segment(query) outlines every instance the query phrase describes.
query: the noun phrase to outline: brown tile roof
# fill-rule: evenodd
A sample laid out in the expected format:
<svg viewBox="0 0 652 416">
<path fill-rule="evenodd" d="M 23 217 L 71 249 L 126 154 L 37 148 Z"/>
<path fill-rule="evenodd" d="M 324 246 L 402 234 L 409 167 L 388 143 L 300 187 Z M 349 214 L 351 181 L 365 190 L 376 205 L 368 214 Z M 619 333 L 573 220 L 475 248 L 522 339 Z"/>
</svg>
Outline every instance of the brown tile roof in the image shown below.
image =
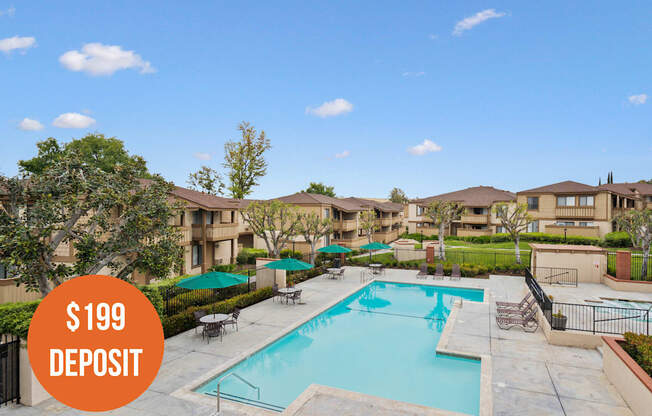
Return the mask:
<svg viewBox="0 0 652 416">
<path fill-rule="evenodd" d="M 588 185 L 573 181 L 565 181 L 557 183 L 517 192 L 520 194 L 525 193 L 594 193 L 599 191 L 598 187 Z"/>
<path fill-rule="evenodd" d="M 403 206 L 400 204 L 396 204 L 389 202 L 383 202 L 375 200 L 362 198 L 352 197 L 341 199 L 345 201 L 350 201 L 351 203 L 356 204 L 364 208 L 372 207 L 381 211 L 388 212 L 398 212 L 403 211 Z"/>
<path fill-rule="evenodd" d="M 364 209 L 359 205 L 343 199 L 335 198 L 324 195 L 304 192 L 299 192 L 297 193 L 277 198 L 276 199 L 286 203 L 299 205 L 306 204 L 320 204 L 331 205 L 339 209 L 346 211 L 360 211 Z"/>
<path fill-rule="evenodd" d="M 239 209 L 241 202 L 240 200 L 233 199 L 210 195 L 202 192 L 196 191 L 186 188 L 175 186 L 175 188 L 172 192 L 172 195 L 198 205 L 203 208 L 212 209 Z"/>
<path fill-rule="evenodd" d="M 412 202 L 419 203 L 430 203 L 437 200 L 443 200 L 460 202 L 467 206 L 488 207 L 497 202 L 507 202 L 515 200 L 516 196 L 514 193 L 507 191 L 494 188 L 490 186 L 478 186 L 476 187 L 472 187 L 461 190 L 443 194 L 415 200 Z"/>
<path fill-rule="evenodd" d="M 637 192 L 641 195 L 652 195 L 652 184 L 644 183 L 615 183 L 611 184 L 604 184 L 597 187 L 602 190 L 605 190 L 627 196 L 634 196 Z"/>
</svg>

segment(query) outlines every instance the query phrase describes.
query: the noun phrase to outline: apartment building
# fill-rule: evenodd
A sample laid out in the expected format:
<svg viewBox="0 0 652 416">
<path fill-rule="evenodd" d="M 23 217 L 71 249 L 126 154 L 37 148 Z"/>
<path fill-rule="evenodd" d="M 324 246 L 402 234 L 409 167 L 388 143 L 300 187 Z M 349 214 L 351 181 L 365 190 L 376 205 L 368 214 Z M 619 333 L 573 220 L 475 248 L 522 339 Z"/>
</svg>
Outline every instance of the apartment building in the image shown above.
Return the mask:
<svg viewBox="0 0 652 416">
<path fill-rule="evenodd" d="M 535 219 L 528 227 L 528 232 L 539 232 L 562 235 L 571 235 L 602 238 L 606 234 L 616 230 L 615 218 L 626 210 L 652 208 L 652 185 L 641 183 L 618 183 L 593 186 L 571 181 L 565 181 L 523 191 L 517 192 L 517 203 L 528 205 L 528 213 Z"/>
<path fill-rule="evenodd" d="M 368 199 L 362 198 L 351 197 L 342 199 L 359 206 L 364 210 L 373 210 L 376 215 L 376 229 L 373 235 L 373 240 L 382 243 L 388 243 L 398 239 L 402 221 L 403 205 L 390 202 L 385 202 L 374 199 Z"/>
<path fill-rule="evenodd" d="M 238 251 L 239 221 L 239 212 L 241 201 L 220 197 L 176 186 L 170 197 L 182 202 L 184 206 L 175 219 L 175 225 L 179 227 L 182 234 L 182 239 L 180 243 L 184 248 L 184 269 L 179 272 L 182 274 L 188 274 L 205 273 L 212 265 L 233 263 Z"/>
<path fill-rule="evenodd" d="M 476 186 L 457 191 L 410 201 L 408 207 L 408 233 L 420 233 L 426 236 L 438 234 L 438 228 L 424 213 L 427 206 L 434 201 L 441 200 L 457 202 L 463 205 L 464 212 L 460 219 L 453 221 L 446 231 L 446 235 L 467 236 L 480 236 L 503 232 L 500 222 L 492 211 L 497 203 L 514 203 L 516 199 L 516 194 L 488 186 Z"/>
</svg>

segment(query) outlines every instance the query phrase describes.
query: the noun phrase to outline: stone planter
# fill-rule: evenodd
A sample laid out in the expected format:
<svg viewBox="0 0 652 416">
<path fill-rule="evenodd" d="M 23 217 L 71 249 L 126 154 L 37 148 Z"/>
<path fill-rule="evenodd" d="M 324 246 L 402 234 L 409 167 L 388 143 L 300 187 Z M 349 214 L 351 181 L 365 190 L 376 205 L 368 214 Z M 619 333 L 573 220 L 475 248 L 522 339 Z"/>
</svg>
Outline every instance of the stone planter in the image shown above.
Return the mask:
<svg viewBox="0 0 652 416">
<path fill-rule="evenodd" d="M 566 329 L 567 321 L 567 317 L 565 316 L 561 316 L 561 317 L 553 315 L 551 325 L 552 329 L 557 330 L 565 331 Z"/>
<path fill-rule="evenodd" d="M 620 338 L 608 337 L 602 337 L 603 343 L 603 369 L 608 379 L 615 387 L 629 406 L 635 415 L 639 416 L 650 415 L 650 409 L 652 409 L 652 379 L 631 357 L 618 343 L 624 341 Z"/>
</svg>

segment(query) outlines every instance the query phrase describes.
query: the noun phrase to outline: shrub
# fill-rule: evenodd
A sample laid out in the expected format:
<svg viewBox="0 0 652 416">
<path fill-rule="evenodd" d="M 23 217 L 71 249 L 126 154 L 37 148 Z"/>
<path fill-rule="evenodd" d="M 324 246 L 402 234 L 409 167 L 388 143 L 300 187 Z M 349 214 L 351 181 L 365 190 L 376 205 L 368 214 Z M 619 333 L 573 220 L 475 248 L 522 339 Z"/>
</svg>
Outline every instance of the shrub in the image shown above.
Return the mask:
<svg viewBox="0 0 652 416">
<path fill-rule="evenodd" d="M 209 270 L 209 271 L 222 272 L 231 273 L 236 270 L 236 265 L 234 264 L 220 264 L 212 266 Z"/>
<path fill-rule="evenodd" d="M 290 249 L 285 249 L 280 251 L 280 257 L 283 258 L 292 258 L 300 260 L 304 259 L 303 258 L 303 254 L 299 251 L 293 251 Z"/>
<path fill-rule="evenodd" d="M 0 305 L 0 334 L 11 334 L 26 340 L 31 319 L 41 300 L 36 301 L 11 303 Z"/>
<path fill-rule="evenodd" d="M 256 264 L 256 257 L 267 257 L 268 255 L 267 251 L 260 249 L 247 248 L 243 248 L 238 254 L 236 258 L 236 262 L 241 265 L 244 264 Z"/>
<path fill-rule="evenodd" d="M 193 306 L 201 306 L 224 300 L 248 292 L 248 287 L 247 283 L 242 284 L 221 289 L 214 289 L 192 290 L 184 289 L 180 288 L 179 293 L 173 296 L 168 302 L 169 311 L 180 311 Z M 162 298 L 162 305 L 164 302 Z"/>
<path fill-rule="evenodd" d="M 606 234 L 604 240 L 604 245 L 607 247 L 632 247 L 632 243 L 630 237 L 626 232 L 620 231 L 618 232 L 614 232 Z"/>
<path fill-rule="evenodd" d="M 623 348 L 638 364 L 648 375 L 652 376 L 652 336 L 627 332 L 624 335 L 625 341 L 622 345 Z"/>
<path fill-rule="evenodd" d="M 268 298 L 272 297 L 272 288 L 268 287 L 244 294 L 225 300 L 201 307 L 192 307 L 188 308 L 182 312 L 176 314 L 169 317 L 164 317 L 162 321 L 164 332 L 166 338 L 180 333 L 195 327 L 195 320 L 193 312 L 203 310 L 209 313 L 223 313 L 227 314 L 232 312 L 235 307 L 243 308 L 252 305 Z"/>
<path fill-rule="evenodd" d="M 291 275 L 286 277 L 287 284 L 292 285 L 302 282 L 320 275 L 325 273 L 326 271 L 325 267 L 314 267 L 313 269 L 305 270 L 307 271 L 296 272 Z"/>
<path fill-rule="evenodd" d="M 151 302 L 159 316 L 161 319 L 164 315 L 164 307 L 163 298 L 160 291 L 157 287 L 142 286 L 138 288 L 148 299 Z"/>
</svg>

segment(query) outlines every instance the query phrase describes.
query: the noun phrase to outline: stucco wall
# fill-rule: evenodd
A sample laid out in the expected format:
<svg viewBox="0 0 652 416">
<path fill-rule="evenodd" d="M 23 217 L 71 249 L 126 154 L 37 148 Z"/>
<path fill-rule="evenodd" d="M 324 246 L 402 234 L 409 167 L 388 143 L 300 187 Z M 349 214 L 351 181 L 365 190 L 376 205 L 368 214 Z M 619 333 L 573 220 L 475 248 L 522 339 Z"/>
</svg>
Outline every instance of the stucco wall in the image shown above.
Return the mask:
<svg viewBox="0 0 652 416">
<path fill-rule="evenodd" d="M 400 248 L 394 248 L 394 257 L 399 261 L 421 260 L 425 261 L 426 255 L 426 249 L 421 249 L 413 250 Z"/>
<path fill-rule="evenodd" d="M 28 351 L 25 345 L 22 345 L 20 349 L 19 360 L 20 360 L 19 367 L 21 404 L 28 406 L 35 406 L 51 397 L 49 393 L 43 388 L 32 371 L 30 361 L 29 363 Z"/>
<path fill-rule="evenodd" d="M 637 416 L 649 416 L 652 412 L 652 393 L 648 388 L 626 363 L 616 352 L 608 342 L 604 342 L 603 347 L 603 371 L 609 380 L 615 387 L 629 406 L 633 413 Z M 635 365 L 632 359 L 629 365 Z M 647 376 L 641 369 L 642 376 Z M 625 352 L 621 350 L 621 354 Z"/>
<path fill-rule="evenodd" d="M 285 270 L 275 270 L 262 267 L 266 264 L 277 260 L 278 259 L 262 258 L 258 258 L 256 261 L 256 288 L 259 289 L 266 287 L 272 287 L 275 281 L 280 289 L 286 286 L 286 274 Z"/>
<path fill-rule="evenodd" d="M 604 253 L 565 252 L 561 250 L 559 252 L 541 251 L 534 248 L 531 260 L 533 268 L 540 267 L 574 268 L 578 270 L 578 282 L 601 283 L 603 277 L 606 273 L 607 259 Z"/>
</svg>

